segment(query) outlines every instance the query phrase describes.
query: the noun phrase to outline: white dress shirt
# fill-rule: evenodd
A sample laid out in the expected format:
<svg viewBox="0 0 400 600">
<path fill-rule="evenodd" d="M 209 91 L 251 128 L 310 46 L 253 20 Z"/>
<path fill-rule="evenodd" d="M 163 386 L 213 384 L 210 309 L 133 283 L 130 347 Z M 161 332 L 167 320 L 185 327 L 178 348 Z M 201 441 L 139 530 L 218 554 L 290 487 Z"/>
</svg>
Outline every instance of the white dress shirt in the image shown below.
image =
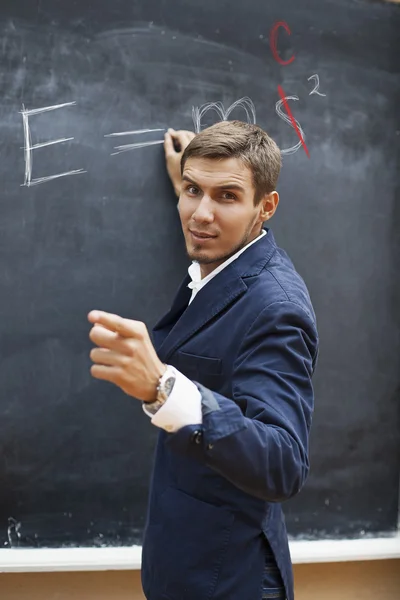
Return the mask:
<svg viewBox="0 0 400 600">
<path fill-rule="evenodd" d="M 169 432 L 176 432 L 181 428 L 188 425 L 202 424 L 201 395 L 195 384 L 188 378 L 174 367 L 170 367 L 175 371 L 176 379 L 172 392 L 162 407 L 153 415 L 146 410 L 146 403 L 142 405 L 145 413 L 152 417 L 151 422 L 156 426 L 164 429 Z M 192 280 L 187 286 L 193 291 L 189 303 L 190 304 L 198 292 L 202 288 L 214 277 L 235 260 L 248 248 L 263 237 L 267 232 L 263 229 L 259 236 L 245 246 L 202 279 L 200 265 L 197 261 L 193 261 L 188 269 L 188 273 Z"/>
</svg>

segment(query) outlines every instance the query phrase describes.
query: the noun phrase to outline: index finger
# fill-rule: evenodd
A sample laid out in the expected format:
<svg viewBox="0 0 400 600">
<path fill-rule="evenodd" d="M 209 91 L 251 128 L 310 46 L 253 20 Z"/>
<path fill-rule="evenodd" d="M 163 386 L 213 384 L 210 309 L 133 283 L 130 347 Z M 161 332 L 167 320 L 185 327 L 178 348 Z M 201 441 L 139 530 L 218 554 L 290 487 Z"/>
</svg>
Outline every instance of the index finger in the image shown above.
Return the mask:
<svg viewBox="0 0 400 600">
<path fill-rule="evenodd" d="M 172 133 L 173 137 L 174 138 L 178 141 L 183 151 L 185 149 L 187 145 L 188 145 L 195 135 L 194 133 L 188 130 L 178 130 L 180 131 L 175 131 Z"/>
<path fill-rule="evenodd" d="M 164 144 L 165 154 L 167 155 L 171 155 L 176 153 L 173 142 L 173 139 L 171 133 L 167 132 L 166 134 L 165 132 Z"/>
<path fill-rule="evenodd" d="M 131 337 L 135 335 L 135 330 L 130 326 L 129 321 L 120 316 L 102 311 L 95 310 L 88 313 L 88 320 L 92 323 L 101 325 L 107 329 L 120 335 L 124 337 Z"/>
</svg>

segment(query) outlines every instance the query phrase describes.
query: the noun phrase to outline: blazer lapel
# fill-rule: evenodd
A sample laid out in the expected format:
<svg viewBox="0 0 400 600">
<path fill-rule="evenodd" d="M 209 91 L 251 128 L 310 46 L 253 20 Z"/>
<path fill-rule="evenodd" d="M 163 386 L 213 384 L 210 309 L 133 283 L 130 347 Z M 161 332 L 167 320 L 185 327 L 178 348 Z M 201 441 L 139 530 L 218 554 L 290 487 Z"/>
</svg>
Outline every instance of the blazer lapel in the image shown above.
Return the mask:
<svg viewBox="0 0 400 600">
<path fill-rule="evenodd" d="M 187 287 L 191 279 L 187 274 L 181 283 L 170 310 L 156 323 L 152 330 L 154 345 L 157 352 L 160 353 L 161 346 L 164 340 L 187 306 L 191 295 L 191 289 Z"/>
<path fill-rule="evenodd" d="M 191 280 L 188 274 L 181 284 L 170 311 L 156 324 L 153 331 L 156 342 L 156 349 L 163 363 L 184 343 L 215 317 L 245 293 L 247 289 L 245 277 L 258 275 L 262 269 L 271 257 L 276 247 L 272 232 L 267 230 L 268 234 L 255 243 L 219 273 L 199 291 L 189 306 L 188 303 L 192 292 L 187 286 Z"/>
<path fill-rule="evenodd" d="M 181 315 L 169 331 L 159 347 L 158 352 L 163 361 L 166 362 L 174 351 L 197 332 L 201 328 L 244 293 L 248 288 L 239 276 L 229 277 L 228 271 L 231 264 L 208 283 L 202 290 L 201 288 L 191 303 Z"/>
</svg>

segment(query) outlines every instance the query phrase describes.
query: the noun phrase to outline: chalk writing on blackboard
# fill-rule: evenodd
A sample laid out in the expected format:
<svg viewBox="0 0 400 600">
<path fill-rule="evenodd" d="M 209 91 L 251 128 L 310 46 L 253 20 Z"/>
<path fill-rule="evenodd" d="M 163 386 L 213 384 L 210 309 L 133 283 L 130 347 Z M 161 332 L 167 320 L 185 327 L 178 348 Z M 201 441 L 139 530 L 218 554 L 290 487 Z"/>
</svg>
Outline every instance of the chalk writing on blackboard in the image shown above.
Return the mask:
<svg viewBox="0 0 400 600">
<path fill-rule="evenodd" d="M 8 522 L 9 524 L 7 530 L 8 543 L 11 548 L 18 547 L 21 536 L 21 523 L 12 517 L 9 517 Z"/>
<path fill-rule="evenodd" d="M 71 175 L 86 173 L 85 169 L 77 169 L 32 179 L 33 150 L 48 146 L 73 141 L 73 137 L 63 138 L 32 144 L 31 133 L 29 123 L 29 118 L 42 113 L 76 105 L 76 102 L 67 102 L 51 106 L 28 110 L 22 105 L 21 115 L 23 120 L 24 136 L 24 142 L 25 176 L 23 185 L 28 187 Z M 207 112 L 214 110 L 222 121 L 228 120 L 229 116 L 235 109 L 240 108 L 245 111 L 247 123 L 256 124 L 256 114 L 255 107 L 251 99 L 246 96 L 236 101 L 226 109 L 221 101 L 213 102 L 208 102 L 198 107 L 192 106 L 192 116 L 195 133 L 200 133 L 202 126 L 202 120 Z M 280 98 L 275 105 L 276 114 L 292 127 L 299 138 L 299 143 L 289 148 L 281 150 L 282 155 L 294 154 L 302 145 L 308 157 L 310 156 L 305 141 L 305 134 L 299 123 L 294 117 L 287 100 L 299 101 L 298 95 L 286 95 L 281 86 L 277 85 Z M 280 65 L 287 66 L 295 60 L 294 54 L 287 60 L 282 59 L 277 48 L 278 34 L 281 27 L 291 36 L 290 26 L 284 21 L 276 21 L 271 29 L 269 38 L 271 50 L 274 58 Z M 129 151 L 157 145 L 164 143 L 164 138 L 160 140 L 141 141 L 115 146 L 112 156 Z M 141 129 L 104 134 L 104 137 L 114 138 L 123 136 L 144 134 L 165 131 L 164 127 L 154 129 Z M 309 95 L 327 96 L 319 90 L 319 75 L 315 73 L 307 78 L 314 81 L 314 88 L 310 91 Z M 281 109 L 285 109 L 286 113 Z"/>
<path fill-rule="evenodd" d="M 131 150 L 164 143 L 164 140 L 156 140 L 158 141 L 140 142 L 134 143 L 121 145 L 115 147 L 116 152 L 111 153 L 111 155 L 116 155 Z M 126 131 L 108 134 L 103 137 L 115 137 L 129 135 L 134 135 L 145 134 L 155 132 L 165 131 L 165 128 L 158 128 L 154 129 L 142 129 L 131 131 Z"/>
<path fill-rule="evenodd" d="M 42 113 L 76 105 L 75 101 L 51 106 L 28 110 L 22 105 L 21 115 L 23 120 L 24 142 L 25 176 L 23 186 L 29 187 L 71 175 L 87 173 L 83 168 L 32 179 L 33 150 L 48 146 L 73 141 L 74 137 L 63 138 L 32 144 L 31 133 L 29 123 L 29 118 Z M 199 133 L 203 127 L 202 120 L 205 114 L 210 111 L 215 111 L 221 120 L 227 120 L 235 108 L 244 110 L 247 122 L 251 124 L 256 124 L 256 110 L 253 102 L 249 97 L 245 96 L 236 101 L 226 109 L 221 102 L 208 102 L 198 107 L 192 106 L 192 115 L 195 133 Z M 286 122 L 294 129 L 300 140 L 297 144 L 287 149 L 281 149 L 282 155 L 294 154 L 302 145 L 309 158 L 309 152 L 305 142 L 305 134 L 299 123 L 294 117 L 287 100 L 299 101 L 298 95 L 286 95 L 281 86 L 278 86 L 278 92 L 281 98 L 275 105 L 277 115 Z M 121 153 L 164 143 L 164 139 L 159 140 L 143 141 L 115 146 L 111 155 L 117 155 Z M 164 128 L 141 129 L 117 132 L 103 135 L 104 137 L 113 138 L 131 135 L 144 135 L 150 133 L 166 131 Z M 313 94 L 327 96 L 318 91 L 319 85 L 319 76 L 315 74 L 307 79 L 314 79 L 315 86 L 309 95 Z M 283 106 L 287 114 L 282 111 Z"/>
<path fill-rule="evenodd" d="M 276 61 L 280 64 L 284 66 L 291 64 L 294 61 L 295 57 L 293 54 L 289 59 L 285 61 L 280 58 L 277 48 L 277 43 L 278 31 L 280 27 L 284 28 L 287 33 L 291 36 L 291 31 L 288 25 L 285 21 L 279 21 L 274 24 L 271 30 L 270 35 L 270 45 L 273 56 Z"/>
<path fill-rule="evenodd" d="M 275 106 L 277 114 L 281 118 L 295 129 L 300 139 L 298 143 L 290 148 L 281 150 L 281 154 L 285 155 L 293 154 L 304 144 L 306 151 L 309 157 L 307 148 L 304 141 L 305 140 L 305 136 L 304 132 L 301 127 L 299 122 L 294 118 L 289 106 L 286 100 L 293 100 L 297 101 L 299 100 L 298 96 L 286 96 L 280 87 L 281 100 L 277 101 Z M 284 105 L 287 115 L 282 110 L 282 105 Z"/>
<path fill-rule="evenodd" d="M 79 169 L 48 176 L 32 179 L 33 150 L 56 144 L 67 142 L 73 140 L 73 137 L 47 141 L 42 143 L 32 144 L 31 135 L 29 124 L 29 117 L 69 106 L 73 106 L 77 102 L 70 102 L 41 108 L 26 110 L 24 104 L 21 112 L 22 115 L 24 131 L 24 143 L 25 173 L 25 177 L 23 185 L 28 187 L 66 176 L 78 174 L 87 172 L 82 169 Z"/>
<path fill-rule="evenodd" d="M 315 87 L 313 89 L 308 95 L 317 94 L 324 97 L 327 95 L 318 91 L 319 89 L 319 78 L 318 74 L 312 74 L 308 79 L 309 82 L 311 80 L 309 79 L 314 79 L 315 83 Z"/>
<path fill-rule="evenodd" d="M 228 120 L 228 118 L 234 109 L 239 108 L 243 108 L 246 114 L 247 122 L 252 124 L 256 124 L 256 113 L 254 104 L 249 97 L 243 97 L 232 104 L 225 111 L 224 105 L 220 102 L 208 102 L 199 107 L 192 107 L 192 115 L 195 134 L 200 133 L 201 129 L 201 122 L 203 117 L 208 111 L 212 110 L 216 111 L 222 121 Z"/>
</svg>

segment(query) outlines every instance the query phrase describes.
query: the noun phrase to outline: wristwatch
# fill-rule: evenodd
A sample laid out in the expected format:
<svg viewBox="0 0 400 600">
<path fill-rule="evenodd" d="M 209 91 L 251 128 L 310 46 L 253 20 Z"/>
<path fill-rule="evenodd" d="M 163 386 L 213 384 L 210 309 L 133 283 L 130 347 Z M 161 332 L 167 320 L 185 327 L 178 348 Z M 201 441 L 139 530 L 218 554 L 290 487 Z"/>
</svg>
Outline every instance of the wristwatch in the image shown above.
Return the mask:
<svg viewBox="0 0 400 600">
<path fill-rule="evenodd" d="M 166 369 L 163 375 L 160 377 L 158 386 L 157 387 L 157 399 L 153 402 L 145 402 L 144 404 L 146 411 L 154 415 L 164 404 L 171 393 L 174 386 L 176 380 L 176 376 L 175 369 L 170 365 L 166 365 Z"/>
</svg>

